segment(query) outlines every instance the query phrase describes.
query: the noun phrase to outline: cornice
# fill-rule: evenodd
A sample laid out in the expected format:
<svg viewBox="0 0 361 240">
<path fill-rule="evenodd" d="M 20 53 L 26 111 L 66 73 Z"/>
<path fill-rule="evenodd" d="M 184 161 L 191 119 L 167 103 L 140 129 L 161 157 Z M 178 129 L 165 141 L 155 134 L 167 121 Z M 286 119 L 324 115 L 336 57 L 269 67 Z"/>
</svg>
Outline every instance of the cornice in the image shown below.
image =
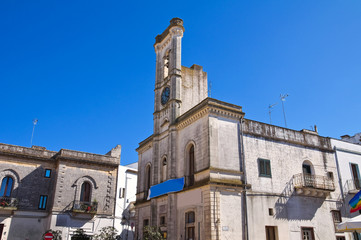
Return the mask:
<svg viewBox="0 0 361 240">
<path fill-rule="evenodd" d="M 245 118 L 243 134 L 246 135 L 273 141 L 278 142 L 283 142 L 289 144 L 315 149 L 325 152 L 333 153 L 335 149 L 332 149 L 331 143 L 329 138 L 302 131 L 298 131 L 281 127 L 260 122 L 252 120 L 246 119 Z M 306 141 L 307 137 L 313 138 L 318 138 L 317 144 L 311 144 Z M 283 134 L 279 135 L 274 132 L 279 131 L 285 132 Z M 299 135 L 292 139 L 287 137 L 291 135 Z"/>
<path fill-rule="evenodd" d="M 95 154 L 91 153 L 76 151 L 72 150 L 62 149 L 58 152 L 46 150 L 45 148 L 43 149 L 30 148 L 13 145 L 4 144 L 0 144 L 0 155 L 11 156 L 24 159 L 33 159 L 47 161 L 67 160 L 76 161 L 82 163 L 88 163 L 105 165 L 118 166 L 120 161 L 119 158 L 106 155 Z"/>
<path fill-rule="evenodd" d="M 197 120 L 208 114 L 210 115 L 214 115 L 237 120 L 243 116 L 242 107 L 224 102 L 214 99 L 210 98 L 206 98 L 200 103 L 182 115 L 176 119 L 176 125 L 178 130 L 182 129 Z"/>
<path fill-rule="evenodd" d="M 185 30 L 183 26 L 183 20 L 179 18 L 174 18 L 170 20 L 170 24 L 165 31 L 161 34 L 156 36 L 156 41 L 154 45 L 155 46 L 163 41 L 169 34 L 169 33 L 174 34 L 175 34 L 174 32 L 172 33 L 171 29 L 175 27 L 176 27 L 183 31 L 182 32 L 182 34 Z M 161 44 L 164 45 L 166 44 Z"/>
<path fill-rule="evenodd" d="M 139 143 L 139 147 L 135 150 L 139 153 L 143 153 L 146 150 L 152 147 L 153 143 L 154 134 L 150 136 L 146 139 Z"/>
<path fill-rule="evenodd" d="M 120 159 L 116 157 L 113 157 L 105 155 L 96 154 L 84 152 L 76 151 L 66 149 L 62 149 L 56 154 L 55 158 L 60 160 L 62 159 L 80 162 L 83 163 L 88 163 L 106 165 L 114 166 L 118 166 L 120 163 Z"/>
</svg>

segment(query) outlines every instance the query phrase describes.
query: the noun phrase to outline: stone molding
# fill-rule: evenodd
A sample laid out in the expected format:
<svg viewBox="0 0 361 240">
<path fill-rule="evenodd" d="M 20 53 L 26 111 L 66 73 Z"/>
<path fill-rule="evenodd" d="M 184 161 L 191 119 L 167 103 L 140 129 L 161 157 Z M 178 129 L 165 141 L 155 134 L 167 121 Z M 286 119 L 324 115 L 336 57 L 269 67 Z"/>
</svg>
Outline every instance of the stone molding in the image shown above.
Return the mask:
<svg viewBox="0 0 361 240">
<path fill-rule="evenodd" d="M 310 148 L 319 150 L 325 152 L 333 153 L 334 149 L 332 148 L 331 143 L 329 138 L 302 131 L 298 131 L 277 126 L 271 125 L 253 120 L 245 119 L 243 132 L 245 136 L 250 136 L 278 142 L 283 142 L 288 144 Z"/>
<path fill-rule="evenodd" d="M 2 180 L 4 177 L 9 176 L 13 178 L 13 185 L 12 189 L 17 189 L 19 185 L 20 181 L 20 179 L 19 174 L 15 171 L 11 169 L 6 169 L 0 172 L 0 179 Z"/>
<path fill-rule="evenodd" d="M 93 154 L 91 153 L 77 151 L 64 149 L 61 149 L 57 155 L 56 154 L 56 159 L 63 159 L 77 161 L 100 164 L 99 163 L 106 165 L 117 166 L 118 166 L 120 161 L 120 159 L 119 158 L 106 155 Z"/>
<path fill-rule="evenodd" d="M 149 149 L 153 146 L 153 141 L 154 135 L 152 135 L 143 141 L 139 143 L 139 147 L 135 150 L 140 154 Z"/>
<path fill-rule="evenodd" d="M 71 160 L 74 161 L 78 161 L 82 163 L 87 163 L 102 164 L 114 166 L 118 166 L 120 161 L 120 157 L 114 157 L 107 155 L 103 155 L 84 152 L 76 151 L 72 150 L 62 149 L 58 152 L 35 148 L 29 148 L 20 146 L 5 144 L 0 143 L 0 155 L 11 156 L 26 159 L 33 159 L 47 161 L 55 161 L 61 159 Z"/>
<path fill-rule="evenodd" d="M 6 144 L 0 143 L 0 155 L 3 155 L 23 157 L 31 159 L 46 160 L 52 160 L 52 159 L 57 152 L 53 151 L 45 150 L 41 150 L 34 148 L 30 148 L 19 146 Z"/>
<path fill-rule="evenodd" d="M 174 18 L 170 20 L 170 24 L 165 31 L 161 34 L 156 36 L 156 41 L 154 45 L 155 46 L 163 41 L 169 34 L 169 33 L 175 31 L 171 28 L 176 28 L 182 30 L 182 35 L 184 31 L 183 22 L 183 20 L 179 18 Z M 169 31 L 172 29 L 174 31 Z"/>
<path fill-rule="evenodd" d="M 206 115 L 214 115 L 223 117 L 237 120 L 241 118 L 244 114 L 242 111 L 242 107 L 224 102 L 214 99 L 210 98 L 206 98 L 200 103 L 185 113 L 176 120 L 177 128 L 179 130 L 184 128 L 199 119 Z"/>
</svg>

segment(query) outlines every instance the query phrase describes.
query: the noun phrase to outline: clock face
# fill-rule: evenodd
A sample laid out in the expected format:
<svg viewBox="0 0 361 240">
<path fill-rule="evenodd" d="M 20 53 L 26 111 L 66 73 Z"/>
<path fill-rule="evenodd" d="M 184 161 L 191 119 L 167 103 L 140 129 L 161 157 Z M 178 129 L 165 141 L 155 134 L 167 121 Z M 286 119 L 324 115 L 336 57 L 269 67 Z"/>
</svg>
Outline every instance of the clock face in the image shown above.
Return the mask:
<svg viewBox="0 0 361 240">
<path fill-rule="evenodd" d="M 164 88 L 164 89 L 161 95 L 161 101 L 162 105 L 166 104 L 168 102 L 170 95 L 170 91 L 169 87 L 168 87 Z"/>
</svg>

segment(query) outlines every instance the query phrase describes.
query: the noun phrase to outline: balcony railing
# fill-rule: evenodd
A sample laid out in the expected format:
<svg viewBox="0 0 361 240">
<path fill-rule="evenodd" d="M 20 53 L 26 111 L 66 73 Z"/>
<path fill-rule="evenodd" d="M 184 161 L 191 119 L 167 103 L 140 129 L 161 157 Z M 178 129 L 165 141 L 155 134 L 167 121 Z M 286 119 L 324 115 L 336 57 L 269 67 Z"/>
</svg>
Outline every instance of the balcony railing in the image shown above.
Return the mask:
<svg viewBox="0 0 361 240">
<path fill-rule="evenodd" d="M 350 179 L 346 181 L 346 185 L 345 188 L 346 188 L 345 190 L 350 193 L 354 193 L 359 191 L 360 189 L 361 191 L 361 179 Z"/>
<path fill-rule="evenodd" d="M 12 210 L 16 210 L 18 206 L 18 202 L 16 198 L 6 197 L 0 197 L 0 209 Z"/>
<path fill-rule="evenodd" d="M 333 179 L 325 176 L 321 176 L 310 174 L 305 174 L 301 173 L 293 176 L 294 182 L 294 187 L 297 188 L 310 188 L 329 191 L 334 191 L 335 187 Z"/>
<path fill-rule="evenodd" d="M 77 200 L 73 202 L 73 206 L 72 210 L 73 212 L 86 213 L 90 213 L 95 214 L 97 212 L 98 202 L 92 201 L 94 202 L 89 202 L 79 201 Z"/>
</svg>

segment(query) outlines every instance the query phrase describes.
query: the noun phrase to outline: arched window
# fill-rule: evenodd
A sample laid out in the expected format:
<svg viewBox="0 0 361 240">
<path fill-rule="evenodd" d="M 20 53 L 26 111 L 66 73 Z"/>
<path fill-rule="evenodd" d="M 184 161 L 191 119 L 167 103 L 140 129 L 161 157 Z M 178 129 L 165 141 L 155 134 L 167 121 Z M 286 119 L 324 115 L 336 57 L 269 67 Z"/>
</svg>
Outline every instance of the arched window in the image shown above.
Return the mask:
<svg viewBox="0 0 361 240">
<path fill-rule="evenodd" d="M 148 198 L 148 193 L 150 188 L 151 176 L 151 166 L 150 164 L 146 166 L 145 173 L 145 186 L 144 184 L 145 188 L 145 198 Z"/>
<path fill-rule="evenodd" d="M 166 181 L 167 177 L 167 160 L 165 157 L 162 162 L 162 182 Z"/>
<path fill-rule="evenodd" d="M 194 146 L 192 145 L 189 150 L 188 155 L 189 164 L 188 165 L 188 170 L 189 184 L 187 185 L 191 186 L 194 185 L 194 179 L 195 167 L 194 150 Z"/>
<path fill-rule="evenodd" d="M 0 193 L 0 197 L 10 197 L 12 192 L 13 186 L 13 182 L 14 182 L 12 177 L 7 176 L 5 177 L 4 177 L 1 184 Z"/>
<path fill-rule="evenodd" d="M 91 184 L 88 182 L 84 182 L 81 187 L 81 191 L 80 200 L 82 202 L 90 202 L 91 200 Z"/>
<path fill-rule="evenodd" d="M 193 211 L 189 211 L 191 212 L 186 212 L 185 215 L 186 234 L 186 240 L 194 240 L 195 238 L 195 212 Z"/>
<path fill-rule="evenodd" d="M 164 79 L 168 77 L 169 71 L 169 56 L 170 50 L 167 50 L 163 58 L 163 71 L 164 69 L 163 73 L 164 75 L 163 77 Z"/>
<path fill-rule="evenodd" d="M 309 161 L 307 160 L 303 162 L 302 166 L 302 170 L 304 181 L 305 186 L 312 187 L 314 187 L 315 183 L 315 180 L 313 175 L 315 174 L 312 163 Z"/>
<path fill-rule="evenodd" d="M 310 174 L 308 175 L 314 174 L 314 171 L 312 163 L 309 161 L 307 160 L 303 162 L 302 166 L 302 170 L 303 174 Z"/>
</svg>

